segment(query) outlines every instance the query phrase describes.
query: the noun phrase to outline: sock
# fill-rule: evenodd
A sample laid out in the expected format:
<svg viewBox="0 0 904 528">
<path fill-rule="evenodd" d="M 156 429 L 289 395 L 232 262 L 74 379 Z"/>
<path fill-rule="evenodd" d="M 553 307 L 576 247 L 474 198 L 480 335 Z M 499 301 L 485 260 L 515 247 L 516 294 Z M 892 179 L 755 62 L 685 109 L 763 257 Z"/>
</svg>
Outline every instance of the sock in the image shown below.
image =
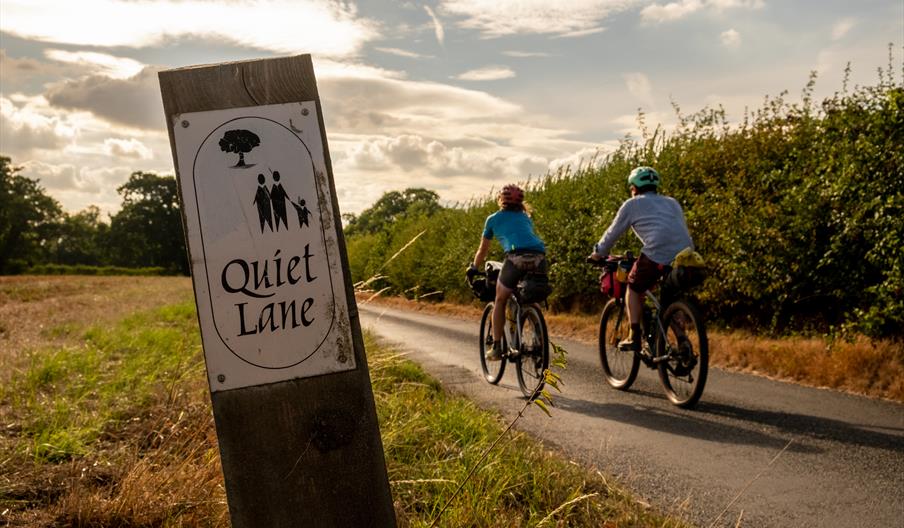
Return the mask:
<svg viewBox="0 0 904 528">
<path fill-rule="evenodd" d="M 641 328 L 640 324 L 631 324 L 629 337 L 634 341 L 639 341 L 642 335 Z"/>
</svg>

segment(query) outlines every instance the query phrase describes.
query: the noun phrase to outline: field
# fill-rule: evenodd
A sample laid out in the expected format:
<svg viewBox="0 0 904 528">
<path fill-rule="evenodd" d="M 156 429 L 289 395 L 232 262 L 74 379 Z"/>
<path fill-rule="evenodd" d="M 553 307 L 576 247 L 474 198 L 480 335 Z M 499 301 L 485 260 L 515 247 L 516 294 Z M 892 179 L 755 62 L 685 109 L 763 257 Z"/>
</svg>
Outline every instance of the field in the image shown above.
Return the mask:
<svg viewBox="0 0 904 528">
<path fill-rule="evenodd" d="M 0 522 L 12 526 L 229 526 L 229 521 L 189 279 L 169 277 L 20 277 L 0 277 Z M 502 433 L 510 419 L 477 409 L 471 402 L 447 393 L 415 365 L 368 338 L 367 350 L 396 513 L 400 526 L 429 526 L 471 467 L 480 466 L 443 515 L 438 526 L 685 526 L 678 513 L 655 513 L 604 475 L 583 470 L 522 433 L 507 434 L 481 465 L 477 461 Z"/>
</svg>

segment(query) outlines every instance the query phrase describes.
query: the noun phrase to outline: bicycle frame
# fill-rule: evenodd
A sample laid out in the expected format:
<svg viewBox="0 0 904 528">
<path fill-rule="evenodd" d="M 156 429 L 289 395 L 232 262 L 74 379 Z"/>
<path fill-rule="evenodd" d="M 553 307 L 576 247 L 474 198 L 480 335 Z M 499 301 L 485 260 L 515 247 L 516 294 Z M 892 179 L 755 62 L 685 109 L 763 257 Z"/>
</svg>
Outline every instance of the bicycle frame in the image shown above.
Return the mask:
<svg viewBox="0 0 904 528">
<path fill-rule="evenodd" d="M 513 294 L 507 301 L 504 317 L 505 317 L 505 323 L 503 328 L 504 334 L 508 344 L 508 356 L 514 358 L 521 354 L 521 325 L 522 309 L 520 304 Z M 509 319 L 509 308 L 512 312 L 512 319 Z"/>
</svg>

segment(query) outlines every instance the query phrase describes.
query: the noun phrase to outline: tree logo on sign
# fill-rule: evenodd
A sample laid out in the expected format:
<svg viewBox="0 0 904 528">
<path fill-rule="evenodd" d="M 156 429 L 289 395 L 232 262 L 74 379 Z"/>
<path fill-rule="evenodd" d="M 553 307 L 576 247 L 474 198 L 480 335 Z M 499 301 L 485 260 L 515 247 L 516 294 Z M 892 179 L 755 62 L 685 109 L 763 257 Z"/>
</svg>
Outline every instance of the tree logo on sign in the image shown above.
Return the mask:
<svg viewBox="0 0 904 528">
<path fill-rule="evenodd" d="M 260 145 L 260 138 L 254 133 L 248 130 L 235 129 L 226 131 L 224 135 L 219 141 L 219 146 L 223 152 L 239 153 L 239 159 L 234 168 L 249 168 L 255 164 L 246 165 L 244 155 Z"/>
</svg>

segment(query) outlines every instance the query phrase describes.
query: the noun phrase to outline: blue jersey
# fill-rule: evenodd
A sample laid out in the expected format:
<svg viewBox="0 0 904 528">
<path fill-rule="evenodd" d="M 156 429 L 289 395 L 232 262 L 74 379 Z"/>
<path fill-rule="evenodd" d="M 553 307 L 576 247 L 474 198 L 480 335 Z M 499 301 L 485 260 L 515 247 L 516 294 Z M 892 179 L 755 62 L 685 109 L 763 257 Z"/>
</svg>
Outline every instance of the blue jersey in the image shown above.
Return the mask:
<svg viewBox="0 0 904 528">
<path fill-rule="evenodd" d="M 541 239 L 535 234 L 532 220 L 525 212 L 501 210 L 487 217 L 483 233 L 483 237 L 487 239 L 497 238 L 506 253 L 518 251 L 529 251 L 545 253 L 545 247 Z"/>
</svg>

